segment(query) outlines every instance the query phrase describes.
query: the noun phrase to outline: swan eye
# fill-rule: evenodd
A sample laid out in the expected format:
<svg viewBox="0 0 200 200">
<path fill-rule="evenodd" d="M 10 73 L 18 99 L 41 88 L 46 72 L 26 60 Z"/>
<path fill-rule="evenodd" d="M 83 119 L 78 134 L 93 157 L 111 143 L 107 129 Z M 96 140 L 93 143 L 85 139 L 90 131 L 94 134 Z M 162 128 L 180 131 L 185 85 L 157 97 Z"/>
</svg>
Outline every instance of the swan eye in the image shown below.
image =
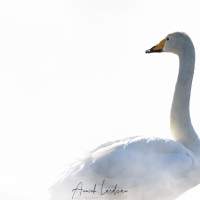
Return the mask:
<svg viewBox="0 0 200 200">
<path fill-rule="evenodd" d="M 166 40 L 168 41 L 169 40 L 168 36 Z"/>
</svg>

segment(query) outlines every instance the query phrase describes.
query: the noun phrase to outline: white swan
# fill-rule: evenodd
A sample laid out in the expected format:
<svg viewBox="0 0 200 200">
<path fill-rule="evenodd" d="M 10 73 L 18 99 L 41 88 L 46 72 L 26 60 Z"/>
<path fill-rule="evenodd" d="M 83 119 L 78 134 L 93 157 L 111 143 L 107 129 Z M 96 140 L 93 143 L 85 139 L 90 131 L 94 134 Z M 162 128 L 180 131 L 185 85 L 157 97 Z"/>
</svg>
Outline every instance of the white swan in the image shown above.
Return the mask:
<svg viewBox="0 0 200 200">
<path fill-rule="evenodd" d="M 84 158 L 79 160 L 67 170 L 50 190 L 50 200 L 89 199 L 108 199 L 139 200 L 174 199 L 187 190 L 200 183 L 200 141 L 191 124 L 189 109 L 190 94 L 193 76 L 195 60 L 195 52 L 193 44 L 189 36 L 184 33 L 176 32 L 169 35 L 157 45 L 146 51 L 146 53 L 161 52 L 170 52 L 178 55 L 180 63 L 179 66 L 179 72 L 174 95 L 171 111 L 171 128 L 175 140 L 146 137 L 133 137 L 106 143 L 87 154 Z"/>
</svg>

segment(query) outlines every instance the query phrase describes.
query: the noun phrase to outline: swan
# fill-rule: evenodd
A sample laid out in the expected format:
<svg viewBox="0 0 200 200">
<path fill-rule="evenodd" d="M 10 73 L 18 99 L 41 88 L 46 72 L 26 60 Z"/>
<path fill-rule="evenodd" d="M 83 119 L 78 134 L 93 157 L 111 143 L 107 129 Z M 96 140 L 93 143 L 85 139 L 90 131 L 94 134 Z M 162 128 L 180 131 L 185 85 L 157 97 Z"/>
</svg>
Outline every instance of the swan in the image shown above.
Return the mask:
<svg viewBox="0 0 200 200">
<path fill-rule="evenodd" d="M 175 54 L 179 57 L 179 71 L 171 108 L 170 123 L 172 134 L 175 140 L 169 139 L 164 139 L 157 137 L 152 137 L 136 136 L 108 142 L 99 146 L 74 162 L 60 177 L 53 186 L 49 190 L 49 200 L 65 200 L 74 199 L 78 200 L 93 199 L 100 199 L 107 200 L 112 199 L 125 200 L 158 200 L 156 199 L 168 200 L 176 198 L 186 191 L 200 183 L 200 141 L 192 125 L 190 117 L 189 106 L 191 89 L 195 63 L 195 50 L 192 42 L 190 38 L 187 34 L 180 32 L 176 32 L 168 35 L 159 43 L 146 51 L 146 53 L 167 52 Z"/>
</svg>

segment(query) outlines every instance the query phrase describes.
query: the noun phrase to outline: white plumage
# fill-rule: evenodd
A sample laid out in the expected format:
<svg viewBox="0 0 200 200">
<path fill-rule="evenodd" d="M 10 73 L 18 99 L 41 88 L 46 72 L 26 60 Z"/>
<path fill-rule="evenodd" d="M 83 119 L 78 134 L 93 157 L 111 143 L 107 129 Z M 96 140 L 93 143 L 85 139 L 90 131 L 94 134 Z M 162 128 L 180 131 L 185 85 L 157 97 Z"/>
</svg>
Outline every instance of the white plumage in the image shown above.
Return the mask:
<svg viewBox="0 0 200 200">
<path fill-rule="evenodd" d="M 105 143 L 87 154 L 84 158 L 78 160 L 65 171 L 61 177 L 50 189 L 50 200 L 89 199 L 114 199 L 139 200 L 174 199 L 187 190 L 197 185 L 200 181 L 200 141 L 192 126 L 190 118 L 189 108 L 190 94 L 194 69 L 195 57 L 195 53 L 192 41 L 185 33 L 176 32 L 169 35 L 157 45 L 146 51 L 146 53 L 161 52 L 169 52 L 177 54 L 180 60 L 179 73 L 174 95 L 171 112 L 171 128 L 175 140 L 171 140 L 152 137 L 146 137 L 138 136 Z"/>
</svg>

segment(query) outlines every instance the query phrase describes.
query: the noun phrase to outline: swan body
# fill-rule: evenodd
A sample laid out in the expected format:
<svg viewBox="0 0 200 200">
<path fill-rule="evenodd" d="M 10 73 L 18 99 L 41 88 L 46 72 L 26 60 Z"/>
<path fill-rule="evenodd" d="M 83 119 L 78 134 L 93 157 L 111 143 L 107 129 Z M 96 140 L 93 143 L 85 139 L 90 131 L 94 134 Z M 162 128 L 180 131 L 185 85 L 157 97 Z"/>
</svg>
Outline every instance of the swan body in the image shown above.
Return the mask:
<svg viewBox="0 0 200 200">
<path fill-rule="evenodd" d="M 50 200 L 64 200 L 75 199 L 79 200 L 90 199 L 106 199 L 104 200 L 114 199 L 139 200 L 174 199 L 189 189 L 200 183 L 200 141 L 193 127 L 190 119 L 189 106 L 190 96 L 195 60 L 195 52 L 193 44 L 189 36 L 184 33 L 176 32 L 169 35 L 157 45 L 146 51 L 146 53 L 161 52 L 170 52 L 179 56 L 179 72 L 177 81 L 171 110 L 170 123 L 174 140 L 151 137 L 136 136 L 106 143 L 87 153 L 84 158 L 80 159 L 64 172 L 61 177 L 50 189 Z"/>
</svg>

